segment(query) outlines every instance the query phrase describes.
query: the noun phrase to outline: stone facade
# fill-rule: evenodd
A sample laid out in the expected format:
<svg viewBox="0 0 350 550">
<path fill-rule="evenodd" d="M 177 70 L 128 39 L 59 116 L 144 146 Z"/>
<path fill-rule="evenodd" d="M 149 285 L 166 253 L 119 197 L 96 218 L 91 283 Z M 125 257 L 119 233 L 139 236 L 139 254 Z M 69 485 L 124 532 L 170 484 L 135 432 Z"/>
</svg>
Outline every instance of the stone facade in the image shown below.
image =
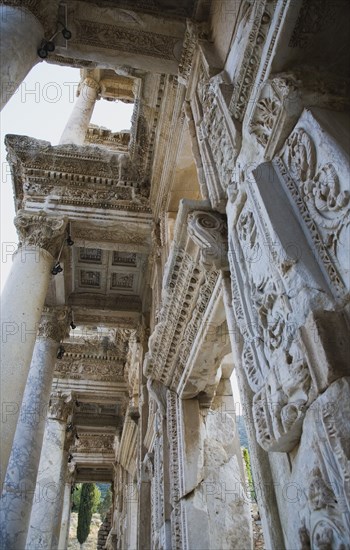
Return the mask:
<svg viewBox="0 0 350 550">
<path fill-rule="evenodd" d="M 247 550 L 253 547 L 250 499 L 236 423 L 236 407 L 229 378 L 236 372 L 248 440 L 254 487 L 266 548 L 277 550 L 350 550 L 350 487 L 349 252 L 350 248 L 349 129 L 349 89 L 348 0 L 293 0 L 149 1 L 74 0 L 68 3 L 4 0 L 1 4 L 3 42 L 10 45 L 1 67 L 3 104 L 37 60 L 35 50 L 43 38 L 49 38 L 63 16 L 72 40 L 58 39 L 46 61 L 82 69 L 78 97 L 58 146 L 27 136 L 7 135 L 6 144 L 12 174 L 20 245 L 2 299 L 2 322 L 6 327 L 2 379 L 3 482 L 2 543 L 8 550 L 66 549 L 72 484 L 76 482 L 111 482 L 113 503 L 108 525 L 102 526 L 99 547 L 111 550 Z M 118 133 L 89 124 L 96 100 L 118 100 L 135 104 L 130 130 Z M 31 328 L 27 339 L 17 335 L 23 319 Z M 34 29 L 27 46 L 25 41 L 31 21 Z M 24 254 L 29 277 L 20 271 Z"/>
</svg>

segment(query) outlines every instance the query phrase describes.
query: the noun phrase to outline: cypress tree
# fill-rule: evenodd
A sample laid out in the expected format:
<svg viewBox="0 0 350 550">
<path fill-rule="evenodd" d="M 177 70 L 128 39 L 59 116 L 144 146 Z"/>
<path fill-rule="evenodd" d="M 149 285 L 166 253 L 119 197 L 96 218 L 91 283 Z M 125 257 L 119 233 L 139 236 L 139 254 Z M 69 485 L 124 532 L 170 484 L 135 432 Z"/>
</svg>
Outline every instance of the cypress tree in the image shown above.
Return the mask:
<svg viewBox="0 0 350 550">
<path fill-rule="evenodd" d="M 92 513 L 94 504 L 94 484 L 89 483 L 85 483 L 82 485 L 81 494 L 78 515 L 77 538 L 81 546 L 85 542 L 89 536 L 90 530 L 90 526 L 92 517 Z"/>
</svg>

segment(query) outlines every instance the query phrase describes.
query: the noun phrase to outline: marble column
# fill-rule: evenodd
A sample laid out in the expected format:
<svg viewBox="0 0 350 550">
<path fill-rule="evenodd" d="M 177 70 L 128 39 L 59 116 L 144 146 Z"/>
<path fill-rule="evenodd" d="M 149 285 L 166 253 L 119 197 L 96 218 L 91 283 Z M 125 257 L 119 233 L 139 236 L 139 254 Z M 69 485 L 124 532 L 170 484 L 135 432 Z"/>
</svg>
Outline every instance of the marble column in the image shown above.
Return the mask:
<svg viewBox="0 0 350 550">
<path fill-rule="evenodd" d="M 35 494 L 33 502 L 25 550 L 48 550 L 52 548 L 57 548 L 61 521 L 67 461 L 67 443 L 66 436 L 67 420 L 73 409 L 73 397 L 71 393 L 63 395 L 59 390 L 51 395 L 49 410 L 46 422 L 44 438 L 40 461 Z"/>
<path fill-rule="evenodd" d="M 59 538 L 58 550 L 66 550 L 68 545 L 68 541 L 70 521 L 71 514 L 72 498 L 72 488 L 74 480 L 75 474 L 75 463 L 70 463 L 67 468 L 66 481 L 64 491 L 63 504 L 62 515 Z"/>
<path fill-rule="evenodd" d="M 99 84 L 92 77 L 87 77 L 80 85 L 80 92 L 70 117 L 63 132 L 60 142 L 60 144 L 71 144 L 80 145 L 84 144 L 86 134 L 100 88 Z"/>
<path fill-rule="evenodd" d="M 2 547 L 20 550 L 24 549 L 25 545 L 41 452 L 47 411 L 50 395 L 58 344 L 66 334 L 69 320 L 68 308 L 64 307 L 45 308 L 40 323 L 20 412 L 4 484 L 1 500 L 1 537 Z"/>
<path fill-rule="evenodd" d="M 1 4 L 0 7 L 0 31 L 1 35 L 0 48 L 0 74 L 1 90 L 0 109 L 2 109 L 25 78 L 27 74 L 40 59 L 37 54 L 37 50 L 40 45 L 45 33 L 41 22 L 29 11 L 23 7 L 6 5 Z"/>
<path fill-rule="evenodd" d="M 20 210 L 15 220 L 20 242 L 18 250 L 14 255 L 11 271 L 1 296 L 1 327 L 2 331 L 1 354 L 1 484 L 6 471 L 28 374 L 39 324 L 50 280 L 52 276 L 51 271 L 64 237 L 67 222 L 64 217 L 52 216 L 42 213 L 29 213 Z"/>
</svg>

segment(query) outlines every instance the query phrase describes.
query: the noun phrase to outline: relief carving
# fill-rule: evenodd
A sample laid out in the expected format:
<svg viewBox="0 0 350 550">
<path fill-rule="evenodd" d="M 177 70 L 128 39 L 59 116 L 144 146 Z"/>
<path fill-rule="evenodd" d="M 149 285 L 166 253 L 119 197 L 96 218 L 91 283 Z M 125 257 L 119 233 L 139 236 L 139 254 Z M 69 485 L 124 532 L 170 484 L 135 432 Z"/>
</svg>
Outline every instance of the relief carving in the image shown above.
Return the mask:
<svg viewBox="0 0 350 550">
<path fill-rule="evenodd" d="M 178 37 L 164 35 L 137 29 L 126 28 L 104 23 L 99 23 L 86 20 L 77 20 L 77 34 L 72 41 L 77 44 L 84 44 L 90 46 L 116 50 L 124 52 L 144 55 L 166 59 L 175 60 L 174 50 L 179 41 Z"/>
<path fill-rule="evenodd" d="M 275 162 L 285 182 L 286 186 L 304 221 L 311 236 L 323 265 L 326 270 L 330 280 L 339 292 L 344 290 L 344 283 L 340 274 L 342 267 L 338 259 L 338 250 L 340 239 L 340 234 L 350 225 L 349 192 L 341 183 L 335 167 L 331 161 L 322 165 L 318 164 L 316 149 L 313 141 L 303 128 L 298 128 L 289 136 L 281 155 Z"/>
<path fill-rule="evenodd" d="M 230 104 L 230 110 L 234 118 L 239 121 L 242 121 L 247 107 L 248 102 L 258 69 L 263 49 L 270 26 L 276 2 L 274 1 L 260 0 L 254 3 L 246 2 L 242 14 L 240 23 L 237 29 L 232 48 L 236 53 L 237 63 L 234 78 L 234 90 Z"/>
</svg>

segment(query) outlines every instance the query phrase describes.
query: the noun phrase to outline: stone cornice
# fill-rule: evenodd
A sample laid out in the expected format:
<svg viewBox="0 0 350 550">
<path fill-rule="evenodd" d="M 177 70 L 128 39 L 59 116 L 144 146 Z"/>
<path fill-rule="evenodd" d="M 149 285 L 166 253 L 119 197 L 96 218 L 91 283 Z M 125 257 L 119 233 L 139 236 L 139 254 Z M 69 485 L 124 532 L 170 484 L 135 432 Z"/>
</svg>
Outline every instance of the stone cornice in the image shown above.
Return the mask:
<svg viewBox="0 0 350 550">
<path fill-rule="evenodd" d="M 147 190 L 140 179 L 134 180 L 134 169 L 127 154 L 119 154 L 97 146 L 85 146 L 65 145 L 53 146 L 48 142 L 24 136 L 7 135 L 6 144 L 9 153 L 8 158 L 13 172 L 15 194 L 17 201 L 42 202 L 49 196 L 52 203 L 59 204 L 67 204 L 99 208 L 149 211 L 149 203 L 147 197 Z"/>
<path fill-rule="evenodd" d="M 191 348 L 215 287 L 220 276 L 220 271 L 214 265 L 203 265 L 201 258 L 201 250 L 199 246 L 194 246 L 189 236 L 187 224 L 192 212 L 200 211 L 203 216 L 208 215 L 210 208 L 207 202 L 185 201 L 181 203 L 176 222 L 173 243 L 166 266 L 163 282 L 162 299 L 162 304 L 158 323 L 149 341 L 149 351 L 146 355 L 144 365 L 144 374 L 153 380 L 158 381 L 176 391 L 184 372 Z M 219 226 L 222 222 L 220 214 L 211 214 L 220 218 Z"/>
</svg>

